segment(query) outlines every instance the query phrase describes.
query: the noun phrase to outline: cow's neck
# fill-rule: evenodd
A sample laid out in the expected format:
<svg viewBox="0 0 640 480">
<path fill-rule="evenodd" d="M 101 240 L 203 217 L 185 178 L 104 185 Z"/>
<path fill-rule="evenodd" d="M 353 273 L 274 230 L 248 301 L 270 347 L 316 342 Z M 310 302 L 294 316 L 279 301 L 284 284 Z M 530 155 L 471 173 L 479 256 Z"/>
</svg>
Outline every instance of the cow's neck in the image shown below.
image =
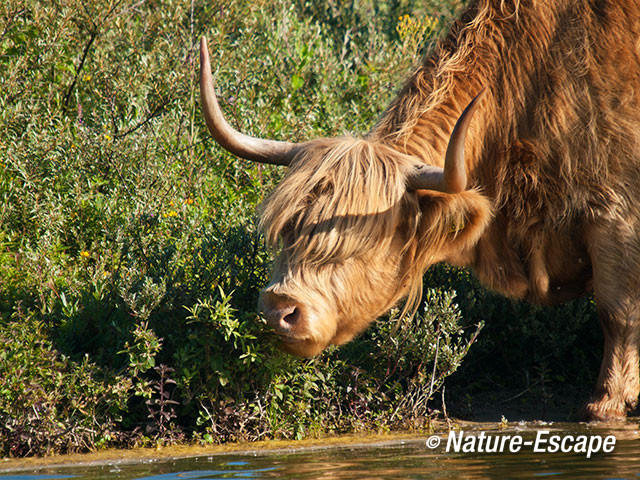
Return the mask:
<svg viewBox="0 0 640 480">
<path fill-rule="evenodd" d="M 451 32 L 424 61 L 422 66 L 413 74 L 371 132 L 369 136 L 392 144 L 399 150 L 417 157 L 427 164 L 442 166 L 450 134 L 455 123 L 466 106 L 481 89 L 486 87 L 488 91 L 471 124 L 465 145 L 467 169 L 471 181 L 475 180 L 474 172 L 480 163 L 487 160 L 487 154 L 498 155 L 516 138 L 520 113 L 525 109 L 527 92 L 533 91 L 531 71 L 539 66 L 557 27 L 558 13 L 565 2 L 556 1 L 543 5 L 539 2 L 534 6 L 517 2 L 517 12 L 500 0 L 479 0 L 475 1 L 456 23 Z M 491 168 L 491 158 L 485 168 Z"/>
</svg>

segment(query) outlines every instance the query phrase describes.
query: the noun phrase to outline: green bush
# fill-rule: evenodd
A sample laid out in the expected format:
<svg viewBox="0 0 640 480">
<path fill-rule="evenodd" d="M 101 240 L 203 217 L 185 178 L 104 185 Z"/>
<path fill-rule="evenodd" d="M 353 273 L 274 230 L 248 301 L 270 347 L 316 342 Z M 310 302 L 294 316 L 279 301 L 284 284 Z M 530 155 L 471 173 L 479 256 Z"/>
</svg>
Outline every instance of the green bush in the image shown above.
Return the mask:
<svg viewBox="0 0 640 480">
<path fill-rule="evenodd" d="M 194 307 L 190 321 L 207 326 L 196 335 L 202 347 L 197 356 L 210 368 L 200 369 L 209 375 L 198 383 L 207 385 L 198 396 L 201 409 L 198 425 L 206 426 L 206 434 L 210 441 L 269 438 L 274 437 L 297 438 L 329 432 L 338 433 L 362 429 L 427 428 L 432 413 L 428 403 L 443 385 L 444 379 L 457 370 L 479 332 L 481 324 L 467 334 L 461 326 L 461 316 L 452 294 L 428 290 L 425 308 L 414 318 L 397 318 L 397 310 L 390 318 L 379 321 L 357 340 L 340 348 L 332 348 L 312 360 L 301 360 L 275 353 L 273 339 L 266 338 L 262 323 L 249 319 L 242 321 L 228 307 L 228 297 L 222 297 L 215 302 L 204 302 Z"/>
<path fill-rule="evenodd" d="M 124 442 L 118 425 L 127 411 L 127 402 L 132 386 L 128 378 L 103 371 L 90 362 L 88 354 L 75 363 L 57 351 L 47 338 L 46 328 L 31 316 L 4 325 L 0 332 L 0 376 L 3 380 L 0 386 L 0 451 L 4 454 L 19 456 L 89 449 Z"/>
</svg>

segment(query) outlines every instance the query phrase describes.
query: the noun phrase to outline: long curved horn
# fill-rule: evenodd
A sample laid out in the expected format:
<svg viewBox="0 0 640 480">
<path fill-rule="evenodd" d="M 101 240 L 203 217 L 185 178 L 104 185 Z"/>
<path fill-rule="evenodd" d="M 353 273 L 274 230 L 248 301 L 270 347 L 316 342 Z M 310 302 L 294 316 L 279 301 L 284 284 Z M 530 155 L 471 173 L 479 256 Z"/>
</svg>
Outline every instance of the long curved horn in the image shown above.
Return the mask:
<svg viewBox="0 0 640 480">
<path fill-rule="evenodd" d="M 297 149 L 298 144 L 286 142 L 255 138 L 239 132 L 229 125 L 222 113 L 214 89 L 208 50 L 206 39 L 202 36 L 200 46 L 200 88 L 203 113 L 209 130 L 217 142 L 224 148 L 235 155 L 253 161 L 278 165 L 289 165 Z"/>
<path fill-rule="evenodd" d="M 467 106 L 457 121 L 450 137 L 445 157 L 445 164 L 444 168 L 427 165 L 420 165 L 412 172 L 407 181 L 408 188 L 412 190 L 424 189 L 441 191 L 447 193 L 458 193 L 465 190 L 467 183 L 466 170 L 464 156 L 464 145 L 467 131 L 474 113 L 486 91 L 485 86 Z"/>
</svg>

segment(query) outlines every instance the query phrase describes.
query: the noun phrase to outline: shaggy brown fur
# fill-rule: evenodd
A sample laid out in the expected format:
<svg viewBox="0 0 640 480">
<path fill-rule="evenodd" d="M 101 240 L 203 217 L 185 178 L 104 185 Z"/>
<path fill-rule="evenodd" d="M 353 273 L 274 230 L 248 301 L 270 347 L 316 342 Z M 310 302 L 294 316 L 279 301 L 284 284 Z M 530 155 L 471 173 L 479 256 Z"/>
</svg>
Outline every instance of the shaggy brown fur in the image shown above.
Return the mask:
<svg viewBox="0 0 640 480">
<path fill-rule="evenodd" d="M 271 283 L 261 297 L 266 316 L 285 339 L 285 348 L 294 353 L 311 356 L 329 344 L 347 341 L 406 294 L 412 306 L 419 297 L 422 273 L 433 263 L 443 260 L 472 267 L 483 282 L 508 296 L 550 305 L 594 291 L 605 337 L 605 352 L 595 396 L 586 409 L 591 419 L 619 418 L 636 405 L 639 390 L 640 292 L 640 170 L 640 3 L 636 0 L 477 0 L 468 8 L 447 37 L 412 76 L 365 140 L 350 138 L 312 141 L 300 149 L 292 169 L 264 206 L 263 222 L 272 245 L 282 237 L 284 248 Z M 419 162 L 442 166 L 448 139 L 456 120 L 473 95 L 486 85 L 489 90 L 471 126 L 465 146 L 470 190 L 453 195 L 429 191 L 406 192 L 405 180 L 409 170 Z"/>
</svg>

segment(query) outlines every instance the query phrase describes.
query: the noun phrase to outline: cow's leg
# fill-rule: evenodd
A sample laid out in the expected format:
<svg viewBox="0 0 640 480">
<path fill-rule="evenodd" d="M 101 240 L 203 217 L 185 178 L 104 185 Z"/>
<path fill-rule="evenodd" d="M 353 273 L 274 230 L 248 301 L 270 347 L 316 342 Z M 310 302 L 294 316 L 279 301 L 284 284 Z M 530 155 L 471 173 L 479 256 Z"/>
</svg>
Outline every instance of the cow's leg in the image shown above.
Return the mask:
<svg viewBox="0 0 640 480">
<path fill-rule="evenodd" d="M 592 238 L 590 249 L 592 259 L 594 287 L 600 321 L 604 336 L 604 352 L 599 376 L 592 401 L 586 405 L 586 415 L 589 420 L 609 420 L 625 417 L 627 412 L 636 407 L 640 390 L 639 364 L 640 328 L 640 267 L 632 252 L 638 252 L 637 239 L 631 240 L 615 228 L 608 231 L 608 235 L 602 231 Z"/>
<path fill-rule="evenodd" d="M 638 312 L 629 312 L 622 309 L 618 312 L 610 312 L 599 307 L 599 314 L 604 336 L 604 354 L 593 400 L 585 406 L 588 420 L 611 420 L 617 418 L 624 418 L 627 412 L 636 407 L 640 388 L 638 345 Z"/>
</svg>

